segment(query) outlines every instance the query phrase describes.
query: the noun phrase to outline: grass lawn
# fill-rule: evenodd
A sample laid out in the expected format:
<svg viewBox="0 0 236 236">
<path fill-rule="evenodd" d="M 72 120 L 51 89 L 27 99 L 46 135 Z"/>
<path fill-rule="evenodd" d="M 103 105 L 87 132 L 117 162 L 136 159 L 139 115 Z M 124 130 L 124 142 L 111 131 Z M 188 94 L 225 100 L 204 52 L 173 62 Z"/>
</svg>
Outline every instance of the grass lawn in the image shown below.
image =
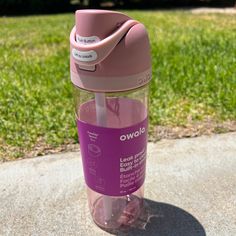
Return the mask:
<svg viewBox="0 0 236 236">
<path fill-rule="evenodd" d="M 0 18 L 0 159 L 10 159 L 22 157 L 31 151 L 41 146 L 48 148 L 55 148 L 61 145 L 77 142 L 77 136 L 73 110 L 72 87 L 70 83 L 69 64 L 69 33 L 74 23 L 74 14 L 64 14 L 62 15 Z M 221 122 L 228 120 L 236 121 L 236 17 L 232 15 L 195 15 L 185 12 L 130 11 L 126 13 L 144 23 L 149 32 L 152 47 L 153 65 L 153 79 L 151 87 L 151 102 L 150 117 L 152 128 L 156 125 L 171 126 L 184 126 L 206 120 Z"/>
</svg>

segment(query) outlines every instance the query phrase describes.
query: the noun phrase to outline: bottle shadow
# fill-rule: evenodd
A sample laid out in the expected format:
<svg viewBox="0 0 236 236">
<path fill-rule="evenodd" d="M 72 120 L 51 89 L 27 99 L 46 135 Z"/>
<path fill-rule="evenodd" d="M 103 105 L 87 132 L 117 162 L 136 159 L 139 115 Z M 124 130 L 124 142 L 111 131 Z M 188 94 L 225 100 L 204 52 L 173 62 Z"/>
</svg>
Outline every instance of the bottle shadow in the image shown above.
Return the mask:
<svg viewBox="0 0 236 236">
<path fill-rule="evenodd" d="M 145 199 L 145 206 L 143 212 L 139 218 L 136 223 L 129 231 L 125 232 L 116 232 L 116 235 L 121 236 L 126 236 L 124 235 L 133 236 L 165 236 L 206 236 L 204 228 L 198 220 L 194 216 L 182 209 L 173 205 L 165 203 L 157 202 L 147 199 Z"/>
</svg>

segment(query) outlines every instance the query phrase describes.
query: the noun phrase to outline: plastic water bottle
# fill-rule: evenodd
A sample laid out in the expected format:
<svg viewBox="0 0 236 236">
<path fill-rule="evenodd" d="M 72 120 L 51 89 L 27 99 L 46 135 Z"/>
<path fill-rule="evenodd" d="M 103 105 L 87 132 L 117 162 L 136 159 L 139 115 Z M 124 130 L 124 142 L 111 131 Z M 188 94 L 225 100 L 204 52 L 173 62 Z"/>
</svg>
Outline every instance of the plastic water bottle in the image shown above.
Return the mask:
<svg viewBox="0 0 236 236">
<path fill-rule="evenodd" d="M 83 166 L 84 175 L 87 188 L 89 206 L 92 217 L 96 224 L 105 229 L 120 229 L 130 227 L 140 215 L 143 205 L 145 169 L 147 150 L 148 124 L 148 85 L 151 79 L 151 62 L 149 41 L 147 32 L 142 24 L 119 12 L 100 10 L 77 10 L 76 15 L 76 24 L 70 33 L 70 62 L 71 80 L 74 86 L 74 93 L 76 108 L 76 116 Z"/>
</svg>

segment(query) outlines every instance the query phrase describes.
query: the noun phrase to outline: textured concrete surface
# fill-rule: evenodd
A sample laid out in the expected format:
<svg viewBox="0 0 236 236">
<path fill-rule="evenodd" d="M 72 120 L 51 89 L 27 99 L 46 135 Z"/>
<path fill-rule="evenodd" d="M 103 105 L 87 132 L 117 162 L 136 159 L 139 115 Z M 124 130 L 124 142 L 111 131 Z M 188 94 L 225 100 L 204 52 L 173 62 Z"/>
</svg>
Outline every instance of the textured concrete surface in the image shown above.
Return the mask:
<svg viewBox="0 0 236 236">
<path fill-rule="evenodd" d="M 236 14 L 236 8 L 207 8 L 201 7 L 203 8 L 196 8 L 190 11 L 194 14 L 210 14 L 208 13 L 217 14 Z"/>
<path fill-rule="evenodd" d="M 189 139 L 162 141 L 155 144 L 150 143 L 147 165 L 146 191 L 145 196 L 149 221 L 125 234 L 128 235 L 141 235 L 200 236 L 209 235 L 232 236 L 236 235 L 236 133 Z M 84 235 L 109 235 L 93 224 L 87 208 L 86 193 L 84 185 L 80 153 L 68 153 L 0 164 L 0 236 L 27 235 Z M 121 233 L 117 235 L 126 235 Z"/>
</svg>

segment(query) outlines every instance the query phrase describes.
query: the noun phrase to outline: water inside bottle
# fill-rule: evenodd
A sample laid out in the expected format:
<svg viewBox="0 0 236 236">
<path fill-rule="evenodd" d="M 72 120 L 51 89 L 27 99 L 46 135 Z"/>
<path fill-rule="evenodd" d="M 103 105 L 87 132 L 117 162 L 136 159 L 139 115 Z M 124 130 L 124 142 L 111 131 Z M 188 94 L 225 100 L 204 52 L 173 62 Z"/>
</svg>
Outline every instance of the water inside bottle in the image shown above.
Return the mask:
<svg viewBox="0 0 236 236">
<path fill-rule="evenodd" d="M 100 196 L 93 204 L 91 207 L 91 212 L 93 219 L 97 225 L 104 229 L 115 229 L 124 230 L 129 228 L 137 219 L 140 215 L 142 211 L 143 205 L 143 199 L 136 196 L 137 195 L 130 194 L 132 195 L 128 195 L 121 197 L 108 197 L 110 198 L 111 206 L 111 216 L 109 220 L 106 219 L 106 215 L 104 209 L 105 209 L 104 204 L 104 196 Z"/>
</svg>

